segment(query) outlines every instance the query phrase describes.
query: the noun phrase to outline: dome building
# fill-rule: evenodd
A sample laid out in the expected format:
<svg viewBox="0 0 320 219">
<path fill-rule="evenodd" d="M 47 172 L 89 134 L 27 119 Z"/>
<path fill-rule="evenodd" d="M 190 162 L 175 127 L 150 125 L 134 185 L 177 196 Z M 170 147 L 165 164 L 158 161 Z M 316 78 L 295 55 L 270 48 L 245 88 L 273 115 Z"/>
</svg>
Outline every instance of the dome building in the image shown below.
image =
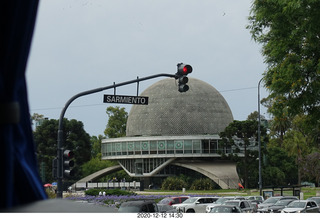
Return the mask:
<svg viewBox="0 0 320 219">
<path fill-rule="evenodd" d="M 219 145 L 219 133 L 225 129 L 233 120 L 233 115 L 226 101 L 220 93 L 213 87 L 207 83 L 194 78 L 189 78 L 188 84 L 190 88 L 187 92 L 183 93 L 178 92 L 177 81 L 171 78 L 167 78 L 157 82 L 146 89 L 140 96 L 145 96 L 149 97 L 149 101 L 148 105 L 134 105 L 129 113 L 127 123 L 126 137 L 102 140 L 102 160 L 117 160 L 122 168 L 132 177 L 139 177 L 140 181 L 145 181 L 144 186 L 152 183 L 155 178 L 162 178 L 172 175 L 176 175 L 182 172 L 195 171 L 204 175 L 212 179 L 222 188 L 237 188 L 238 179 L 238 175 L 236 171 L 236 164 L 229 161 L 225 161 L 221 159 L 221 154 L 233 153 L 232 148 L 223 147 Z"/>
</svg>

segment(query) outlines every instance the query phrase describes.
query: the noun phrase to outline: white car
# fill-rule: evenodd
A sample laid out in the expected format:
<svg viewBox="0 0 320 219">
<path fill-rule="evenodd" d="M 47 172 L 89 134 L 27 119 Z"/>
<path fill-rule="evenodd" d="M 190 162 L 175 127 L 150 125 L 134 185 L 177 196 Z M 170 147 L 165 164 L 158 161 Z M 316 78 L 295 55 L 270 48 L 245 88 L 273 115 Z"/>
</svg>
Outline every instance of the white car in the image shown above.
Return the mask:
<svg viewBox="0 0 320 219">
<path fill-rule="evenodd" d="M 245 198 L 241 196 L 224 196 L 226 197 L 221 197 L 214 202 L 214 203 L 207 205 L 206 209 L 206 213 L 209 213 L 213 207 L 224 204 L 226 201 L 231 200 L 245 200 Z"/>
<path fill-rule="evenodd" d="M 206 211 L 206 206 L 215 202 L 218 198 L 219 197 L 191 197 L 180 204 L 176 204 L 172 205 L 177 211 L 177 212 L 190 213 L 205 213 Z"/>
</svg>

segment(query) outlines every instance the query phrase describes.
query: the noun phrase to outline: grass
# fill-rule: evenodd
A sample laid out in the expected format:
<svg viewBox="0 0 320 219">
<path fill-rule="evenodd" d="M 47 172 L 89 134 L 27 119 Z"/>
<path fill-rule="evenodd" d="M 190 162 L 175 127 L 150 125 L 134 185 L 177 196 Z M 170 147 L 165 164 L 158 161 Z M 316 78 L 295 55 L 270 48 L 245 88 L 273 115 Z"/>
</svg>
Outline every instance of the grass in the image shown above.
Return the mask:
<svg viewBox="0 0 320 219">
<path fill-rule="evenodd" d="M 202 194 L 209 194 L 221 196 L 231 196 L 235 195 L 242 196 L 246 196 L 250 195 L 252 196 L 256 196 L 260 195 L 260 194 L 259 190 L 255 189 L 251 189 L 251 190 L 247 189 L 243 190 L 231 189 L 220 189 L 216 190 L 186 190 L 184 194 L 181 190 L 171 191 L 173 190 L 146 190 L 142 193 L 146 194 L 156 194 L 161 195 L 159 194 L 176 195 L 180 195 L 197 194 L 201 195 Z M 320 187 L 317 188 L 303 187 L 302 186 L 301 191 L 303 194 L 303 199 L 306 199 L 313 196 L 317 196 L 317 192 L 319 197 L 320 195 Z M 292 188 L 288 190 L 284 190 L 282 195 L 285 195 L 292 196 L 293 194 Z M 274 194 L 276 195 L 280 195 L 280 191 L 275 191 Z"/>
</svg>

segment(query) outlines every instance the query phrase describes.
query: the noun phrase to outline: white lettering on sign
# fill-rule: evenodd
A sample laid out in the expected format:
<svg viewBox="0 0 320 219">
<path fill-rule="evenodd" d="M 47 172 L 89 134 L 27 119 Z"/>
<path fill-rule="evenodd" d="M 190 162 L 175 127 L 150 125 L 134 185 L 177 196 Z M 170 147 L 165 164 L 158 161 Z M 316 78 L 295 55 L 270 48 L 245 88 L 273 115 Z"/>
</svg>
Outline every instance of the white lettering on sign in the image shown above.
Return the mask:
<svg viewBox="0 0 320 219">
<path fill-rule="evenodd" d="M 111 95 L 104 95 L 104 103 L 112 103 L 129 104 L 133 104 L 148 105 L 148 97 L 138 96 L 129 96 Z"/>
</svg>

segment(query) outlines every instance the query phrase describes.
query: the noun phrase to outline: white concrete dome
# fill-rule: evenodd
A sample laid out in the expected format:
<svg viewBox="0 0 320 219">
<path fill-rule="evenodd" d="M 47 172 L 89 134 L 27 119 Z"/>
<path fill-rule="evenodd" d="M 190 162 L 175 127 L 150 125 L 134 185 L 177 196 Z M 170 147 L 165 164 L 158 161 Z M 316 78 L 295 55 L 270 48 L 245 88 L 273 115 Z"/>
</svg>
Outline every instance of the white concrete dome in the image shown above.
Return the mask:
<svg viewBox="0 0 320 219">
<path fill-rule="evenodd" d="M 149 97 L 149 105 L 134 105 L 131 109 L 128 117 L 126 133 L 127 137 L 138 136 L 161 136 L 194 135 L 217 134 L 224 130 L 233 120 L 233 116 L 229 106 L 223 96 L 211 85 L 203 81 L 189 77 L 188 84 L 190 88 L 186 93 L 179 93 L 176 79 L 170 78 L 164 79 L 148 87 L 140 96 L 145 96 Z"/>
</svg>

